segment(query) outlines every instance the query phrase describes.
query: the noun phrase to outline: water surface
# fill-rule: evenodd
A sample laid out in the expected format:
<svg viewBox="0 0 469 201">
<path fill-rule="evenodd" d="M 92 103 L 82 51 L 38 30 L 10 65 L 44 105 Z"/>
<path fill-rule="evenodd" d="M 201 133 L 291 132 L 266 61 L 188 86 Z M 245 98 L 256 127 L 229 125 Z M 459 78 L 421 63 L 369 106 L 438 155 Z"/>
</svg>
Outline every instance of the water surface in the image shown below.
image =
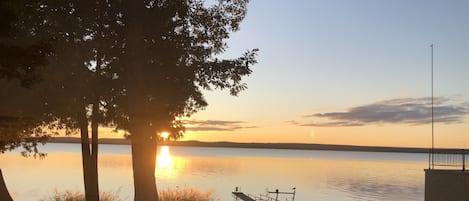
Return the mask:
<svg viewBox="0 0 469 201">
<path fill-rule="evenodd" d="M 376 201 L 389 201 L 424 200 L 424 169 L 427 164 L 427 154 L 322 151 L 259 149 L 231 148 L 177 147 L 159 147 L 158 151 L 156 176 L 159 189 L 174 188 L 197 188 L 203 191 L 214 190 L 215 195 L 222 200 L 233 200 L 231 193 L 237 185 L 244 191 L 253 194 L 265 194 L 267 188 L 272 191 L 277 188 L 283 191 L 289 191 L 294 187 L 298 188 L 295 200 L 300 201 L 316 200 L 321 201 L 363 200 Z M 8 187 L 15 201 L 29 201 L 38 199 L 56 190 L 82 190 L 83 186 L 80 145 L 76 144 L 48 144 L 41 149 L 49 154 L 45 159 L 24 158 L 17 151 L 0 155 L 0 164 Z M 132 200 L 133 192 L 130 147 L 126 145 L 100 145 L 99 168 L 100 190 L 115 192 L 125 200 Z"/>
</svg>

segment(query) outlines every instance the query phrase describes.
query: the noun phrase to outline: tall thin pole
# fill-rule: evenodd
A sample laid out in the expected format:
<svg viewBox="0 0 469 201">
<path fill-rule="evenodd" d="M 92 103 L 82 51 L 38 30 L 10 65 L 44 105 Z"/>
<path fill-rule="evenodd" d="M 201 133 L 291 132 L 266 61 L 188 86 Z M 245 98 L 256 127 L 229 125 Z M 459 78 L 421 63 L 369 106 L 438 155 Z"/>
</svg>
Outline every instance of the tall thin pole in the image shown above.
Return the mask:
<svg viewBox="0 0 469 201">
<path fill-rule="evenodd" d="M 433 60 L 434 55 L 433 50 L 433 44 L 430 45 L 431 49 L 431 106 L 432 124 L 432 169 L 434 169 L 434 86 L 433 79 L 434 81 L 433 69 L 434 61 L 433 63 L 434 58 Z"/>
</svg>

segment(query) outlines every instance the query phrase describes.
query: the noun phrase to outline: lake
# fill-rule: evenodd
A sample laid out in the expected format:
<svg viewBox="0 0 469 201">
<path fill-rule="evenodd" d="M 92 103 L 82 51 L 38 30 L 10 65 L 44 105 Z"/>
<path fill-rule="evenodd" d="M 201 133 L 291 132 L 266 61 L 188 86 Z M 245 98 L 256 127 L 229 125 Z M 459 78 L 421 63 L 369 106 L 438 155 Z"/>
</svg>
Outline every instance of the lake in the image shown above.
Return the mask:
<svg viewBox="0 0 469 201">
<path fill-rule="evenodd" d="M 252 194 L 265 194 L 266 190 L 290 191 L 296 186 L 296 201 L 376 201 L 389 201 L 424 200 L 424 170 L 428 165 L 428 154 L 361 152 L 327 151 L 297 150 L 229 148 L 181 147 L 171 147 L 163 146 L 158 148 L 157 167 L 156 174 L 158 189 L 177 188 L 195 188 L 205 191 L 213 190 L 215 195 L 223 201 L 233 200 L 231 193 L 238 186 L 242 191 Z M 37 200 L 57 190 L 83 190 L 83 184 L 80 144 L 48 144 L 40 149 L 49 155 L 43 159 L 25 158 L 15 151 L 0 155 L 0 164 L 7 186 L 15 201 L 26 201 Z M 129 145 L 100 145 L 99 160 L 99 174 L 100 190 L 117 193 L 124 200 L 132 200 L 133 196 L 132 170 L 130 149 Z"/>
</svg>

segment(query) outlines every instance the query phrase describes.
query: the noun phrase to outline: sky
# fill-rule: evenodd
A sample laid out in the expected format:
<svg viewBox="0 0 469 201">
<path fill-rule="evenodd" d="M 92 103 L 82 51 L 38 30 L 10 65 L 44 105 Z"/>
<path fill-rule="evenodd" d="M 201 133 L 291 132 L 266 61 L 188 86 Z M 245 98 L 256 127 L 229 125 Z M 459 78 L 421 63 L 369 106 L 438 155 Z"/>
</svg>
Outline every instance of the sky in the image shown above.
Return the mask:
<svg viewBox="0 0 469 201">
<path fill-rule="evenodd" d="M 252 67 L 253 73 L 245 80 L 249 88 L 236 97 L 230 96 L 228 91 L 204 91 L 209 106 L 188 119 L 187 131 L 183 140 L 251 142 L 282 142 L 415 147 L 431 147 L 431 44 L 434 44 L 434 85 L 435 147 L 469 148 L 469 11 L 469 1 L 461 0 L 302 0 L 293 1 L 253 0 L 249 4 L 247 16 L 241 25 L 241 30 L 235 33 L 226 41 L 229 47 L 221 57 L 236 58 L 248 49 L 259 48 L 258 63 Z"/>
</svg>

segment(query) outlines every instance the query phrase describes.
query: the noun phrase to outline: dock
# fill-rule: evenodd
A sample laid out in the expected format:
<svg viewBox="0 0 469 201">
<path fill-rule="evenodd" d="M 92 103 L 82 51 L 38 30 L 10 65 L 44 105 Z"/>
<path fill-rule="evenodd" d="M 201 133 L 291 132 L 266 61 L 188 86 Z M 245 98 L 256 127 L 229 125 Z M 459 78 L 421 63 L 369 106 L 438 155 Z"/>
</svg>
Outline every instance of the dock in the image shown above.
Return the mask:
<svg viewBox="0 0 469 201">
<path fill-rule="evenodd" d="M 233 194 L 236 198 L 236 200 L 241 199 L 239 200 L 246 201 L 255 201 L 254 199 L 245 194 L 241 192 L 232 192 Z"/>
<path fill-rule="evenodd" d="M 277 189 L 274 191 L 270 191 L 266 190 L 266 194 L 265 195 L 259 194 L 259 196 L 255 196 L 251 194 L 246 194 L 242 192 L 241 192 L 239 187 L 236 187 L 234 192 L 232 192 L 234 200 L 237 201 L 278 201 L 282 200 L 289 201 L 293 201 L 295 200 L 296 188 L 292 188 L 293 192 L 282 192 Z M 284 196 L 291 196 L 291 198 L 288 198 Z M 273 197 L 270 195 L 274 195 Z"/>
</svg>

